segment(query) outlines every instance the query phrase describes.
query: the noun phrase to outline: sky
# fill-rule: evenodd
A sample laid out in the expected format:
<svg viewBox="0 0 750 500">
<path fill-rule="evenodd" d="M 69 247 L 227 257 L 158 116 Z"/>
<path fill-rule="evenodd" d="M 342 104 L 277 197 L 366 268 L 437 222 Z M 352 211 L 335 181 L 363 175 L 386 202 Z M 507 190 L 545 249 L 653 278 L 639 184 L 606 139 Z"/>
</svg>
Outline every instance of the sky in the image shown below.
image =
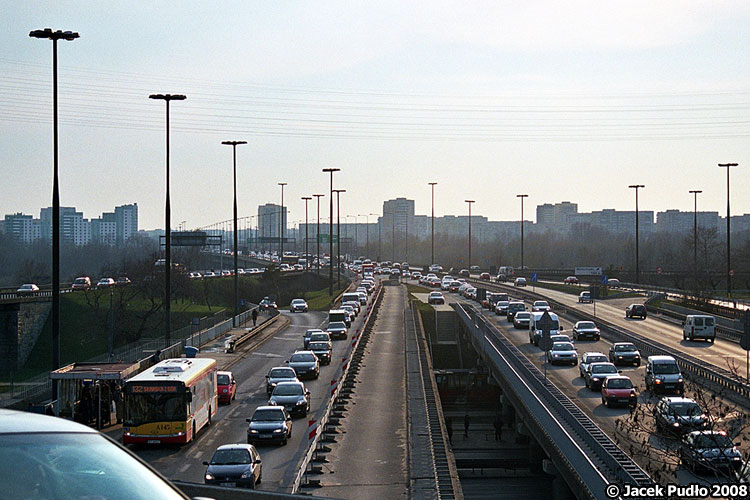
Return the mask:
<svg viewBox="0 0 750 500">
<path fill-rule="evenodd" d="M 0 33 L 0 215 L 21 212 L 38 216 L 40 208 L 52 205 L 52 42 L 28 37 L 29 30 L 48 28 L 78 31 L 80 39 L 58 43 L 60 196 L 62 206 L 74 206 L 92 219 L 117 205 L 138 203 L 140 229 L 164 227 L 165 169 L 165 104 L 148 98 L 151 93 L 182 93 L 188 98 L 170 105 L 170 151 L 172 227 L 198 228 L 232 218 L 232 150 L 220 141 L 243 140 L 249 144 L 237 147 L 237 180 L 239 216 L 257 215 L 257 205 L 280 202 L 282 181 L 290 226 L 305 217 L 303 196 L 329 192 L 329 178 L 322 168 L 338 167 L 333 186 L 341 190 L 341 215 L 382 214 L 382 201 L 398 197 L 414 198 L 417 214 L 430 214 L 430 182 L 435 182 L 435 215 L 466 215 L 468 198 L 475 200 L 471 213 L 495 220 L 518 220 L 521 210 L 516 194 L 526 193 L 525 216 L 534 219 L 536 204 L 572 201 L 582 213 L 607 208 L 634 210 L 635 195 L 628 185 L 641 183 L 640 210 L 693 209 L 692 189 L 699 189 L 698 210 L 726 212 L 726 172 L 717 163 L 739 162 L 731 171 L 731 214 L 750 213 L 750 56 L 750 4 L 746 1 L 527 1 L 227 1 L 95 2 L 3 0 L 4 29 Z"/>
</svg>

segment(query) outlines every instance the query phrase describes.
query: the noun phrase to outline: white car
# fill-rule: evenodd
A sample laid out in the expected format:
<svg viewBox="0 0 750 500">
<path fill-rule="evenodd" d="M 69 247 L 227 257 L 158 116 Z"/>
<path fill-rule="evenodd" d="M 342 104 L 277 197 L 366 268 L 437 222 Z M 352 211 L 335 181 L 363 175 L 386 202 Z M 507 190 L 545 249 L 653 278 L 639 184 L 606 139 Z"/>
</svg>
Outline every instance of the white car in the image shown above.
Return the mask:
<svg viewBox="0 0 750 500">
<path fill-rule="evenodd" d="M 18 294 L 31 294 L 39 291 L 40 290 L 38 286 L 37 285 L 32 283 L 33 284 L 23 284 L 17 291 Z"/>
<path fill-rule="evenodd" d="M 552 310 L 548 302 L 543 300 L 538 300 L 533 303 L 532 308 L 532 312 L 537 312 L 548 311 Z"/>
<path fill-rule="evenodd" d="M 98 281 L 97 286 L 97 288 L 106 288 L 115 286 L 115 280 L 112 278 L 102 278 Z"/>
<path fill-rule="evenodd" d="M 527 282 L 526 278 L 521 277 L 517 277 L 514 282 L 514 286 L 519 287 L 523 287 L 527 286 Z"/>
<path fill-rule="evenodd" d="M 290 304 L 290 312 L 294 313 L 295 312 L 308 312 L 308 305 L 304 299 L 297 298 L 292 300 Z"/>
</svg>

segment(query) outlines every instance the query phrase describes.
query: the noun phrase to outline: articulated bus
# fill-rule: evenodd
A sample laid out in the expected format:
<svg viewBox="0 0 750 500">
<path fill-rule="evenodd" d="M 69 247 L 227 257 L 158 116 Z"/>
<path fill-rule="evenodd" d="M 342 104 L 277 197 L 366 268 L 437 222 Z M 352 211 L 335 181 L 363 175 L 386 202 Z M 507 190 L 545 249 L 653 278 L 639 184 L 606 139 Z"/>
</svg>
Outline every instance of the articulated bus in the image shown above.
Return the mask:
<svg viewBox="0 0 750 500">
<path fill-rule="evenodd" d="M 186 443 L 194 439 L 198 431 L 210 423 L 218 408 L 217 375 L 217 364 L 214 359 L 198 358 L 179 358 L 164 360 L 124 382 L 123 443 L 143 443 L 147 444 Z"/>
</svg>

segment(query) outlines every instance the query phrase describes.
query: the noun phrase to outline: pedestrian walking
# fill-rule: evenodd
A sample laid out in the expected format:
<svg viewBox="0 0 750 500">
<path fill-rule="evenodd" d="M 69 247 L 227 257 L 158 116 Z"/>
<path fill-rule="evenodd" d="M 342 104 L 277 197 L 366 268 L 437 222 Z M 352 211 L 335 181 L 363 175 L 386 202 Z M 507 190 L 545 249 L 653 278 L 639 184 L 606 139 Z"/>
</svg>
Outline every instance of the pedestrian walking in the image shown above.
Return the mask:
<svg viewBox="0 0 750 500">
<path fill-rule="evenodd" d="M 256 308 L 254 308 L 251 315 L 252 316 L 253 326 L 254 327 L 255 327 L 257 323 L 258 313 L 258 309 Z"/>
<path fill-rule="evenodd" d="M 470 425 L 470 417 L 468 413 L 466 413 L 464 417 L 464 439 L 468 439 L 468 433 Z"/>
<path fill-rule="evenodd" d="M 114 391 L 114 398 L 113 400 L 115 408 L 116 419 L 116 423 L 119 424 L 122 422 L 122 405 L 121 401 L 122 389 L 120 384 L 116 383 Z"/>
<path fill-rule="evenodd" d="M 493 424 L 495 431 L 495 440 L 498 441 L 502 440 L 502 428 L 503 424 L 501 419 L 498 415 L 493 423 Z"/>
<path fill-rule="evenodd" d="M 445 419 L 445 423 L 449 439 L 449 442 L 453 443 L 452 442 L 453 429 L 451 417 L 446 417 Z"/>
</svg>

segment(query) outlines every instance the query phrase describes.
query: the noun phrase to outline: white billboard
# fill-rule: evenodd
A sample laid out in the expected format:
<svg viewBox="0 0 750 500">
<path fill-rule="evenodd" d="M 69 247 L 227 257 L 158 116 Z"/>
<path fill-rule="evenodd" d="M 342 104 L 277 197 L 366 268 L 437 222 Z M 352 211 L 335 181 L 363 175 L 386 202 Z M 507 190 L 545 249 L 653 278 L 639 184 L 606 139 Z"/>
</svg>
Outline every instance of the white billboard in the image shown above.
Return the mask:
<svg viewBox="0 0 750 500">
<path fill-rule="evenodd" d="M 602 276 L 602 267 L 575 267 L 575 276 Z"/>
</svg>

